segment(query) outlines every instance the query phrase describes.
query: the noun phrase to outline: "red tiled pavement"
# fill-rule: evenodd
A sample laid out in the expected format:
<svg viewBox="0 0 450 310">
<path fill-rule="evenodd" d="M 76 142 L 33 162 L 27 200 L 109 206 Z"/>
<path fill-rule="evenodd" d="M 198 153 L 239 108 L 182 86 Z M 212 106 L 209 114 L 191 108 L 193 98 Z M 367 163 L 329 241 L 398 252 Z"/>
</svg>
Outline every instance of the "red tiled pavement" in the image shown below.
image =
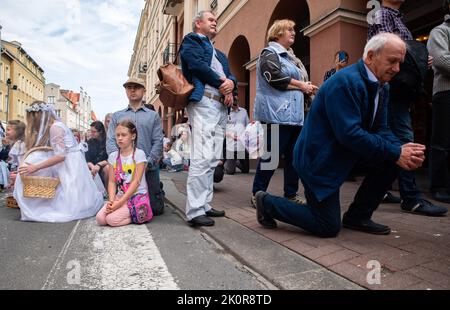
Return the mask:
<svg viewBox="0 0 450 310">
<path fill-rule="evenodd" d="M 250 200 L 251 190 L 254 174 L 245 175 L 237 174 L 233 176 L 226 176 L 222 183 L 215 185 L 215 195 L 213 203 L 214 208 L 227 211 L 227 217 L 270 239 L 283 245 L 297 253 L 368 289 L 450 289 L 450 216 L 439 218 L 433 218 L 409 214 L 401 212 L 399 205 L 381 205 L 374 215 L 373 220 L 388 225 L 393 229 L 390 236 L 376 236 L 349 230 L 343 229 L 337 238 L 329 239 L 323 239 L 315 237 L 295 227 L 285 224 L 280 224 L 277 230 L 266 230 L 259 226 L 256 220 L 255 210 L 250 207 Z M 345 212 L 351 202 L 360 182 L 345 183 L 341 191 L 342 213 Z M 367 267 L 368 261 L 378 260 L 382 267 L 381 285 L 370 285 L 367 281 L 367 276 L 370 271 Z M 275 173 L 268 191 L 276 195 L 282 195 L 283 175 L 281 170 Z M 179 174 L 167 174 L 174 182 L 179 191 L 186 194 L 186 173 Z M 419 180 L 422 188 L 426 188 L 425 178 Z"/>
</svg>

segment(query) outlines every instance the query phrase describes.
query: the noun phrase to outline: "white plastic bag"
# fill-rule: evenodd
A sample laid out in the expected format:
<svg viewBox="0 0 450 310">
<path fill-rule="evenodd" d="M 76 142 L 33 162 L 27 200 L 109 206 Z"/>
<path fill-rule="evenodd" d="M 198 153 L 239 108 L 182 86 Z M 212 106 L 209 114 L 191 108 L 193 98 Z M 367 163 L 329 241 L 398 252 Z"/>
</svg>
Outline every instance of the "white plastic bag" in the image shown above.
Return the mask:
<svg viewBox="0 0 450 310">
<path fill-rule="evenodd" d="M 264 129 L 261 123 L 257 121 L 254 121 L 249 124 L 239 138 L 241 142 L 245 147 L 248 153 L 250 159 L 257 159 L 261 157 L 264 153 L 265 140 L 264 139 Z"/>
</svg>

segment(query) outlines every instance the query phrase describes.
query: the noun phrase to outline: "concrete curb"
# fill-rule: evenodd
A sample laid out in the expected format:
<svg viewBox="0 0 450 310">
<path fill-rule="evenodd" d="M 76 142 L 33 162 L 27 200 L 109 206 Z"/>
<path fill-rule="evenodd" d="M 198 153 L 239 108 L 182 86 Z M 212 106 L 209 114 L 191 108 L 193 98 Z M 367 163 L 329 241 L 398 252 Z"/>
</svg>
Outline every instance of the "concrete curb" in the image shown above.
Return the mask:
<svg viewBox="0 0 450 310">
<path fill-rule="evenodd" d="M 340 276 L 310 260 L 255 232 L 228 218 L 215 219 L 216 225 L 212 227 L 201 227 L 201 231 L 207 234 L 244 265 L 248 266 L 277 287 L 281 289 L 292 290 L 360 290 L 364 288 Z M 166 193 L 166 199 L 184 218 L 184 212 L 186 200 L 186 196 L 178 191 L 173 181 L 169 178 L 161 176 L 161 180 L 164 184 L 164 189 Z"/>
</svg>

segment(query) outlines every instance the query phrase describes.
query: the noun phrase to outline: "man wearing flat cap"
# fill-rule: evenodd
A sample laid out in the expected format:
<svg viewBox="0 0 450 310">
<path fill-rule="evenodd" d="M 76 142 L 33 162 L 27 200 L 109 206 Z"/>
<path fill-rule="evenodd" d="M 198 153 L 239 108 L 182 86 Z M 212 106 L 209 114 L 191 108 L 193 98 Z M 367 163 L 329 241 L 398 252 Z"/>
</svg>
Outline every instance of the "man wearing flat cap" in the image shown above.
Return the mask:
<svg viewBox="0 0 450 310">
<path fill-rule="evenodd" d="M 136 125 L 138 132 L 138 136 L 137 147 L 145 152 L 148 162 L 146 173 L 146 177 L 152 210 L 155 216 L 160 215 L 164 212 L 164 196 L 160 187 L 159 168 L 159 163 L 163 153 L 163 133 L 161 125 L 161 120 L 158 114 L 144 106 L 143 98 L 146 92 L 145 82 L 138 78 L 129 78 L 124 85 L 129 102 L 128 106 L 124 109 L 113 114 L 107 136 L 107 151 L 108 155 L 118 150 L 115 137 L 116 125 L 125 120 L 130 120 Z"/>
</svg>

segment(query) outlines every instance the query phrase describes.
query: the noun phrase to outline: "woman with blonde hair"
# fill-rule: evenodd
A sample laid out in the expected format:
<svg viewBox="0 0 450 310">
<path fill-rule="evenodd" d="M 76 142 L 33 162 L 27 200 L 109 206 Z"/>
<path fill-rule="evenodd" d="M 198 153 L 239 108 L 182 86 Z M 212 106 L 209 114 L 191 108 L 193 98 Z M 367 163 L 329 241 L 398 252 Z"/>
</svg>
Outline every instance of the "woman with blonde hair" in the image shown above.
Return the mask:
<svg viewBox="0 0 450 310">
<path fill-rule="evenodd" d="M 26 221 L 49 222 L 67 222 L 94 216 L 103 205 L 103 197 L 95 185 L 82 152 L 70 129 L 59 120 L 55 113 L 53 105 L 42 102 L 36 100 L 27 111 L 27 127 L 25 137 L 25 144 L 28 151 L 38 147 L 50 147 L 54 150 L 50 152 L 40 151 L 35 151 L 25 158 L 19 169 L 19 173 L 22 177 L 27 175 L 49 177 L 55 177 L 60 180 L 54 198 L 48 199 L 24 197 L 21 177 L 16 178 L 14 196 L 21 210 L 21 220 Z"/>
<path fill-rule="evenodd" d="M 286 19 L 274 21 L 267 34 L 268 47 L 264 48 L 259 58 L 257 66 L 257 85 L 254 114 L 255 119 L 266 125 L 267 151 L 271 152 L 272 142 L 279 142 L 279 159 L 284 155 L 285 164 L 284 171 L 284 196 L 297 203 L 305 202 L 297 193 L 299 186 L 299 178 L 292 165 L 293 161 L 293 149 L 299 135 L 304 122 L 304 112 L 305 98 L 315 94 L 318 88 L 309 81 L 308 73 L 300 59 L 296 57 L 291 47 L 295 42 L 296 32 L 294 28 L 295 22 Z M 263 166 L 271 162 L 271 158 L 259 160 L 253 185 L 252 206 L 256 207 L 255 194 L 259 191 L 267 191 L 271 179 L 275 171 Z M 276 125 L 279 130 L 279 136 L 272 141 L 272 131 Z"/>
</svg>

